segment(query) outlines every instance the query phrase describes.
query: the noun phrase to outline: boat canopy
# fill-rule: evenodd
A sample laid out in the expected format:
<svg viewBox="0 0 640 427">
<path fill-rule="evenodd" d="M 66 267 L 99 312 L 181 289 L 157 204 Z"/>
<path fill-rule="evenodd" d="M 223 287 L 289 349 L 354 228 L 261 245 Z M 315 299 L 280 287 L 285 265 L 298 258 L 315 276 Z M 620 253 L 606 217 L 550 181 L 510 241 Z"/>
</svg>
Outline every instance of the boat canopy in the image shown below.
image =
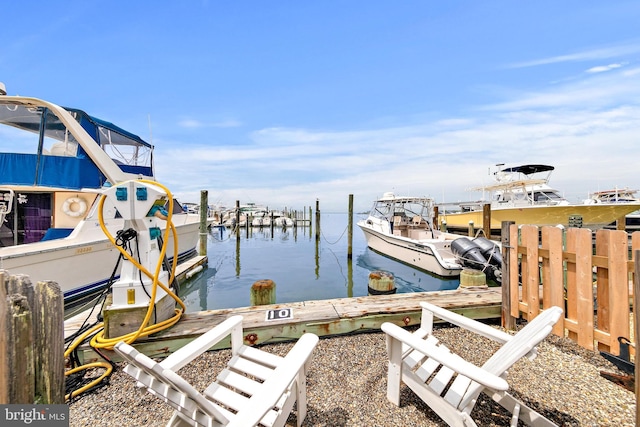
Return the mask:
<svg viewBox="0 0 640 427">
<path fill-rule="evenodd" d="M 0 142 L 0 168 L 3 172 L 1 182 L 5 185 L 46 186 L 74 189 L 89 188 L 100 188 L 107 182 L 107 178 L 98 165 L 94 163 L 80 144 L 76 137 L 50 109 L 42 106 L 27 105 L 9 100 L 0 103 L 0 126 Z M 80 110 L 69 108 L 65 108 L 75 119 L 93 140 L 104 150 L 118 167 L 124 172 L 146 177 L 153 178 L 152 153 L 154 147 L 137 136 L 111 123 L 95 118 Z"/>
<path fill-rule="evenodd" d="M 153 178 L 152 161 L 153 146 L 143 140 L 138 136 L 119 127 L 110 122 L 105 121 L 89 115 L 82 110 L 64 107 L 68 111 L 69 111 L 85 130 L 121 168 L 124 172 L 140 174 Z"/>
<path fill-rule="evenodd" d="M 501 172 L 517 173 L 521 173 L 525 175 L 529 175 L 542 172 L 553 171 L 555 167 L 548 165 L 532 164 L 530 165 L 525 165 L 507 168 L 501 170 Z"/>
</svg>

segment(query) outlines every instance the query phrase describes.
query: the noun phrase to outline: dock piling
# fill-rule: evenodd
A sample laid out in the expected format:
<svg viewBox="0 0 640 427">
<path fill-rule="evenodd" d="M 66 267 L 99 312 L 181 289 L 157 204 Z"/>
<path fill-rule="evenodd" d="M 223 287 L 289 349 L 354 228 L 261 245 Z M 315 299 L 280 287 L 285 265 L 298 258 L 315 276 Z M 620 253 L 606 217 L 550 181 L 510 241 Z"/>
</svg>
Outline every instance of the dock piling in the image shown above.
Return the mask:
<svg viewBox="0 0 640 427">
<path fill-rule="evenodd" d="M 352 255 L 353 249 L 353 194 L 349 195 L 348 219 L 348 243 L 347 257 L 350 261 L 354 255 Z"/>
<path fill-rule="evenodd" d="M 274 281 L 269 279 L 265 279 L 254 282 L 251 288 L 250 295 L 250 304 L 253 306 L 275 304 L 276 300 L 276 285 Z"/>
<path fill-rule="evenodd" d="M 460 287 L 468 287 L 487 286 L 486 278 L 486 274 L 482 271 L 473 269 L 463 269 L 460 274 Z"/>
<path fill-rule="evenodd" d="M 368 287 L 368 291 L 369 295 L 384 295 L 395 294 L 397 290 L 393 274 L 385 271 L 374 271 L 369 274 Z"/>
<path fill-rule="evenodd" d="M 199 250 L 198 252 L 200 256 L 207 256 L 207 235 L 208 237 L 207 229 L 208 207 L 208 190 L 201 190 L 200 205 L 200 224 L 199 233 L 200 237 L 199 244 Z"/>
</svg>

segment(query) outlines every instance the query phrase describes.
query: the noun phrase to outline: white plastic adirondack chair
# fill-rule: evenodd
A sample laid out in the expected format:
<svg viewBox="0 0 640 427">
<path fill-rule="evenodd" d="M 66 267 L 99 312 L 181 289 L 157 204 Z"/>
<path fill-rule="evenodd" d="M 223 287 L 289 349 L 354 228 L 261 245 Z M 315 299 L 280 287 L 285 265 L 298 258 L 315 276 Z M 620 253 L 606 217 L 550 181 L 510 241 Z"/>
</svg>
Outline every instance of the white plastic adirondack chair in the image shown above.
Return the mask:
<svg viewBox="0 0 640 427">
<path fill-rule="evenodd" d="M 393 403 L 400 407 L 400 390 L 402 381 L 450 426 L 477 426 L 470 415 L 482 391 L 514 415 L 510 424 L 516 427 L 518 419 L 531 426 L 552 426 L 556 425 L 508 393 L 509 386 L 506 380 L 506 371 L 517 361 L 525 355 L 532 359 L 536 356 L 536 346 L 547 337 L 562 314 L 562 308 L 552 307 L 542 312 L 515 335 L 511 335 L 482 323 L 428 303 L 422 302 L 421 328 L 412 333 L 392 323 L 384 323 L 381 328 L 387 335 L 387 347 L 389 358 L 387 398 Z M 453 353 L 432 334 L 434 315 L 445 321 L 504 344 L 481 367 L 476 366 Z"/>
<path fill-rule="evenodd" d="M 308 333 L 303 335 L 284 358 L 243 344 L 242 316 L 233 316 L 183 347 L 158 363 L 123 342 L 116 343 L 115 350 L 129 363 L 124 370 L 138 381 L 138 385 L 146 387 L 148 391 L 176 409 L 167 426 L 283 426 L 297 400 L 297 425 L 301 425 L 306 415 L 306 365 L 318 341 L 318 336 Z M 202 394 L 176 372 L 223 339 L 231 335 L 232 356 L 227 366 Z"/>
</svg>

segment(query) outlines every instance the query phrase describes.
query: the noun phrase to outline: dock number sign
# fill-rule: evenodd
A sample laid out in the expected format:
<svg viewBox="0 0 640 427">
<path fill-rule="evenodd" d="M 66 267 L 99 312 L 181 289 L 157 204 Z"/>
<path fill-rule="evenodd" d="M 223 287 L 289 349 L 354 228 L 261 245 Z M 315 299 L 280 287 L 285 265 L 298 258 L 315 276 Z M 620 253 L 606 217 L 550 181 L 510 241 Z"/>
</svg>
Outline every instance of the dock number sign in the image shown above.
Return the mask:
<svg viewBox="0 0 640 427">
<path fill-rule="evenodd" d="M 293 319 L 293 312 L 292 308 L 281 308 L 283 309 L 268 310 L 266 313 L 266 321 Z"/>
</svg>

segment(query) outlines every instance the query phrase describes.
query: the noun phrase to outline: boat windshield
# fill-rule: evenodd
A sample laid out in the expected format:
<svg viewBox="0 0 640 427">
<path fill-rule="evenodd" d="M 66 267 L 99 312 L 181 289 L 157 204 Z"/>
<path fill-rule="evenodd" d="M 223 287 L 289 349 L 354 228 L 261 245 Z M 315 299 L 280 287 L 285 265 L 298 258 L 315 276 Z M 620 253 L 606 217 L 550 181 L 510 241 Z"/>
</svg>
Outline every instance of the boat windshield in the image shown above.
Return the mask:
<svg viewBox="0 0 640 427">
<path fill-rule="evenodd" d="M 543 202 L 541 203 L 550 202 L 555 202 L 562 201 L 563 199 L 560 195 L 553 191 L 538 191 L 534 193 L 534 201 L 537 202 Z"/>
<path fill-rule="evenodd" d="M 429 199 L 420 199 L 398 198 L 391 200 L 380 200 L 375 202 L 370 214 L 375 217 L 382 218 L 391 221 L 395 217 L 413 218 L 414 217 L 430 218 L 432 215 L 432 201 Z"/>
<path fill-rule="evenodd" d="M 29 154 L 40 152 L 45 155 L 70 156 L 75 157 L 78 149 L 78 142 L 61 121 L 47 109 L 42 107 L 28 107 L 21 105 L 4 104 L 0 106 L 0 124 L 5 125 L 0 127 L 0 152 L 7 152 Z"/>
</svg>

